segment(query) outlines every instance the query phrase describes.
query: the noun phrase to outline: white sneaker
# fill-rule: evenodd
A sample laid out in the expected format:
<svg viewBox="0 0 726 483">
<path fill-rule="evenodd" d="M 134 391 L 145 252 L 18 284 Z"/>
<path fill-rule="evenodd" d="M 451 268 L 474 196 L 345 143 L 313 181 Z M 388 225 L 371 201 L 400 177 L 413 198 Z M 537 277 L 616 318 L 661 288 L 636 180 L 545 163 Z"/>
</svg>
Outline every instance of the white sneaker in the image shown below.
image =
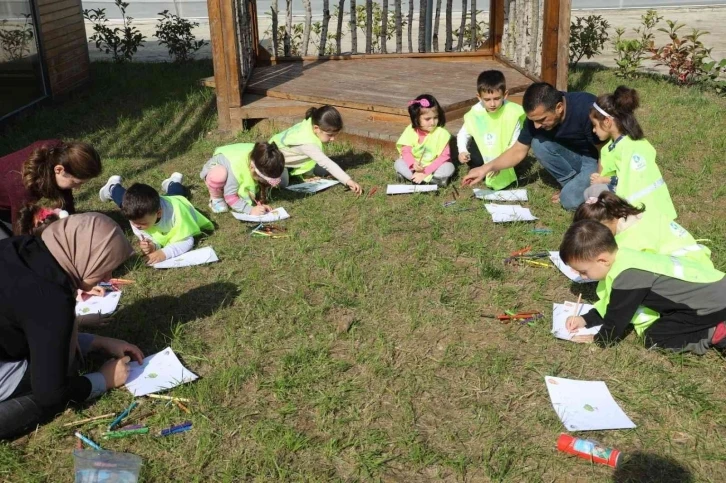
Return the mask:
<svg viewBox="0 0 726 483">
<path fill-rule="evenodd" d="M 223 213 L 228 211 L 228 206 L 224 199 L 211 199 L 209 203 L 210 210 L 215 213 Z"/>
<path fill-rule="evenodd" d="M 174 172 L 170 177 L 161 182 L 161 186 L 162 192 L 167 195 L 168 191 L 168 187 L 171 182 L 175 182 L 181 184 L 182 184 L 183 180 L 183 175 L 178 172 Z"/>
<path fill-rule="evenodd" d="M 111 190 L 111 186 L 122 183 L 122 177 L 118 175 L 114 175 L 109 178 L 107 182 L 99 191 L 99 197 L 102 202 L 112 201 Z"/>
</svg>

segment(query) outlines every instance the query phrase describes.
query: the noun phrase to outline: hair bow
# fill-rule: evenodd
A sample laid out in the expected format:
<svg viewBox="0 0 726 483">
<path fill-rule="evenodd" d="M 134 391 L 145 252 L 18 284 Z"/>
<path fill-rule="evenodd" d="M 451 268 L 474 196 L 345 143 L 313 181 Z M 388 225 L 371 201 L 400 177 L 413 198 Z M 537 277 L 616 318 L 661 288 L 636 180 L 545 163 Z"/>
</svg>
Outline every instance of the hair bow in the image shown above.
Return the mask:
<svg viewBox="0 0 726 483">
<path fill-rule="evenodd" d="M 427 99 L 423 98 L 424 99 L 415 99 L 408 102 L 409 107 L 410 106 L 415 104 L 419 104 L 420 106 L 425 108 L 429 108 L 431 104 L 430 103 Z"/>
<path fill-rule="evenodd" d="M 597 203 L 600 200 L 596 197 L 588 197 L 585 203 L 589 205 Z"/>
</svg>

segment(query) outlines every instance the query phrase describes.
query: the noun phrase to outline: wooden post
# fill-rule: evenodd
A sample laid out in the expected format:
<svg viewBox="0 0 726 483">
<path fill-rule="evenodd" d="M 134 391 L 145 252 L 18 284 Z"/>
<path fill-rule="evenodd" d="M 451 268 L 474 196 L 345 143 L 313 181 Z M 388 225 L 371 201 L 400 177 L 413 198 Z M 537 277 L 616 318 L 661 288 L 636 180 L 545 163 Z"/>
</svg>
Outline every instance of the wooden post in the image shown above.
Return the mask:
<svg viewBox="0 0 726 483">
<path fill-rule="evenodd" d="M 240 82 L 240 72 L 241 66 L 239 52 L 236 47 L 237 43 L 234 9 L 233 1 L 227 0 L 208 0 L 208 10 L 215 82 L 215 88 L 217 100 L 218 120 L 218 126 L 220 130 L 228 130 L 233 127 L 230 115 L 230 108 L 241 106 L 242 92 Z"/>
<path fill-rule="evenodd" d="M 341 56 L 341 43 L 343 22 L 344 10 L 344 6 L 345 0 L 340 0 L 338 5 L 337 20 L 336 45 L 336 54 Z"/>
<path fill-rule="evenodd" d="M 571 0 L 560 0 L 559 23 L 557 55 L 557 64 L 556 87 L 562 91 L 566 91 L 568 86 L 569 56 L 570 24 L 571 26 Z"/>
<path fill-rule="evenodd" d="M 558 42 L 560 22 L 560 6 L 561 0 L 545 0 L 544 7 L 542 59 L 541 77 L 544 82 L 547 82 L 554 86 L 557 84 L 557 66 L 559 47 Z"/>
<path fill-rule="evenodd" d="M 492 50 L 493 54 L 497 54 L 501 53 L 501 46 L 503 33 L 504 15 L 504 0 L 490 0 L 489 23 L 489 46 Z"/>
<path fill-rule="evenodd" d="M 419 5 L 419 17 L 418 22 L 419 26 L 418 39 L 418 52 L 426 52 L 425 45 L 426 19 L 427 0 L 420 0 Z"/>
</svg>

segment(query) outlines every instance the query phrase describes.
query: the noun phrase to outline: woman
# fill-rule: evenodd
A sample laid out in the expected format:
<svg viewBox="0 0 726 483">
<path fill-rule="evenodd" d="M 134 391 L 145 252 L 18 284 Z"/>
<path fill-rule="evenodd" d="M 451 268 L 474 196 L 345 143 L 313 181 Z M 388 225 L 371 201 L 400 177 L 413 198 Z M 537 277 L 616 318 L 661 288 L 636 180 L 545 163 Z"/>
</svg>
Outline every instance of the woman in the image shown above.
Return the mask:
<svg viewBox="0 0 726 483">
<path fill-rule="evenodd" d="M 21 150 L 0 158 L 0 238 L 4 238 L 13 233 L 19 234 L 15 228 L 19 209 L 30 202 L 35 202 L 43 198 L 47 198 L 69 213 L 74 213 L 74 204 L 72 190 L 101 173 L 101 164 L 99 155 L 91 145 L 84 143 L 67 143 L 57 140 L 48 140 L 37 142 Z"/>
<path fill-rule="evenodd" d="M 125 261 L 134 251 L 118 226 L 103 214 L 85 213 L 58 220 L 47 227 L 40 237 L 20 236 L 0 241 L 0 439 L 13 438 L 33 429 L 36 425 L 62 411 L 69 402 L 80 402 L 96 397 L 109 389 L 122 386 L 128 377 L 128 364 L 131 359 L 142 363 L 143 355 L 136 346 L 120 340 L 78 333 L 75 321 L 75 295 L 77 289 L 89 290 L 99 282 L 110 277 L 112 271 Z M 104 364 L 98 372 L 77 376 L 79 357 L 92 350 L 103 351 L 115 357 Z"/>
</svg>

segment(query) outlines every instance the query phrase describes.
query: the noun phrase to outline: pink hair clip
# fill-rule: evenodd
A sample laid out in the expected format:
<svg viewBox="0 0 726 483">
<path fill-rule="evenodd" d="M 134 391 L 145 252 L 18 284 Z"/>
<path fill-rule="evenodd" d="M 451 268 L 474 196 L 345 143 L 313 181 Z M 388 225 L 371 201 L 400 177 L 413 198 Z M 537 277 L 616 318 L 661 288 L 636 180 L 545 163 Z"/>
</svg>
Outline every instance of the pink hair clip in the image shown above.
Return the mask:
<svg viewBox="0 0 726 483">
<path fill-rule="evenodd" d="M 423 98 L 424 99 L 415 99 L 408 102 L 409 107 L 410 106 L 415 104 L 419 104 L 421 107 L 428 108 L 430 107 L 430 103 L 427 99 Z"/>
<path fill-rule="evenodd" d="M 256 174 L 266 181 L 269 186 L 273 187 L 277 187 L 281 182 L 281 177 L 273 178 L 266 176 L 260 172 L 254 164 L 253 163 L 253 167 Z"/>
<path fill-rule="evenodd" d="M 590 197 L 584 202 L 589 205 L 594 204 L 598 202 L 598 198 L 596 197 Z"/>
<path fill-rule="evenodd" d="M 44 207 L 39 210 L 36 216 L 38 223 L 40 223 L 44 222 L 46 218 L 52 215 L 56 214 L 54 210 L 49 208 Z"/>
</svg>

